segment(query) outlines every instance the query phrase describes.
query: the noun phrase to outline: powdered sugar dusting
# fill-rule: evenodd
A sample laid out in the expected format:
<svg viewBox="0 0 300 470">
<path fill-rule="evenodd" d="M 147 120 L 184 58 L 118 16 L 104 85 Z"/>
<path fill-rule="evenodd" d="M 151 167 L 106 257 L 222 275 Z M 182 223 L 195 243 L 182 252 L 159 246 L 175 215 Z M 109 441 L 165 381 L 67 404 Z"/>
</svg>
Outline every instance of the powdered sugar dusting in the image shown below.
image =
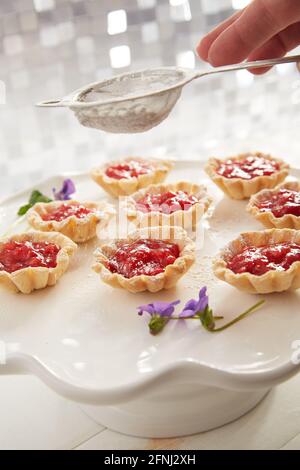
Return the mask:
<svg viewBox="0 0 300 470">
<path fill-rule="evenodd" d="M 75 107 L 70 106 L 83 126 L 91 127 L 114 133 L 134 133 L 143 132 L 157 125 L 167 117 L 180 96 L 183 84 L 190 80 L 192 72 L 171 67 L 150 69 L 139 72 L 123 74 L 90 86 L 80 93 Z M 83 106 L 78 106 L 81 100 Z"/>
<path fill-rule="evenodd" d="M 191 268 L 186 277 L 185 289 L 191 290 L 196 291 L 194 290 L 199 290 L 199 286 L 207 286 L 210 293 L 216 287 L 217 281 L 213 273 L 212 268 L 212 261 L 214 257 L 213 255 L 201 255 L 201 262 L 196 262 Z"/>
</svg>

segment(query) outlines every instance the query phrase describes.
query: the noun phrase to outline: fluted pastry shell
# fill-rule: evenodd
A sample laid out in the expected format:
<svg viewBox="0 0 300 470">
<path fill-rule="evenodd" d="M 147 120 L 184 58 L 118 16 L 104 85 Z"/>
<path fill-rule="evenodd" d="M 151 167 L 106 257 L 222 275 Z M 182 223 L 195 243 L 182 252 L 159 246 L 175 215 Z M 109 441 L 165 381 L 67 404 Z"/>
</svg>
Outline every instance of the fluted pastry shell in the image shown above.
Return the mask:
<svg viewBox="0 0 300 470">
<path fill-rule="evenodd" d="M 48 286 L 53 286 L 68 268 L 70 259 L 76 250 L 77 245 L 67 237 L 59 233 L 53 232 L 45 232 L 33 231 L 14 235 L 0 239 L 0 246 L 5 243 L 12 241 L 23 242 L 27 241 L 38 242 L 47 242 L 55 244 L 59 246 L 60 250 L 57 255 L 57 264 L 55 268 L 39 267 L 29 267 L 10 273 L 4 271 L 0 271 L 0 284 L 12 291 L 16 292 L 20 292 L 24 294 L 30 294 L 33 290 L 42 289 Z"/>
<path fill-rule="evenodd" d="M 106 244 L 102 244 L 95 252 L 96 261 L 93 268 L 100 276 L 103 281 L 113 287 L 117 287 L 125 289 L 130 292 L 135 293 L 144 291 L 157 292 L 163 289 L 173 288 L 178 281 L 188 270 L 195 261 L 195 246 L 193 242 L 187 235 L 186 231 L 179 227 L 152 227 L 148 228 L 138 229 L 128 235 L 127 240 L 119 240 Z M 122 242 L 126 243 L 144 238 L 153 238 L 175 243 L 179 246 L 180 254 L 173 264 L 168 265 L 163 272 L 153 276 L 145 275 L 139 275 L 131 278 L 127 278 L 118 273 L 113 273 L 106 267 L 110 256 L 112 256 Z"/>
<path fill-rule="evenodd" d="M 244 199 L 248 198 L 259 191 L 263 189 L 273 188 L 283 181 L 289 173 L 289 165 L 282 160 L 260 152 L 256 152 L 254 153 L 246 153 L 233 157 L 229 157 L 223 160 L 214 158 L 210 158 L 205 166 L 205 170 L 206 172 L 212 180 L 225 194 L 234 199 Z M 280 168 L 270 175 L 266 175 L 258 176 L 248 180 L 240 178 L 227 178 L 217 173 L 220 164 L 228 160 L 232 160 L 241 161 L 249 156 L 253 156 L 262 157 L 277 162 Z"/>
<path fill-rule="evenodd" d="M 293 229 L 300 230 L 300 217 L 292 214 L 286 214 L 281 217 L 275 217 L 271 211 L 261 211 L 258 206 L 259 202 L 268 199 L 268 197 L 277 193 L 282 188 L 300 192 L 300 183 L 297 181 L 290 181 L 282 184 L 271 190 L 265 189 L 256 194 L 251 197 L 247 207 L 247 211 L 251 214 L 260 222 L 267 228 L 289 228 Z"/>
<path fill-rule="evenodd" d="M 114 197 L 125 196 L 130 195 L 142 188 L 144 188 L 152 184 L 157 184 L 163 182 L 168 174 L 172 167 L 172 163 L 168 161 L 149 159 L 145 159 L 134 157 L 129 157 L 122 160 L 110 162 L 103 166 L 92 169 L 90 174 L 93 180 L 105 190 L 109 194 Z M 105 174 L 106 169 L 116 164 L 128 161 L 132 161 L 133 159 L 136 161 L 142 161 L 150 164 L 153 168 L 148 173 L 140 175 L 136 177 L 117 179 L 109 177 Z"/>
<path fill-rule="evenodd" d="M 289 290 L 294 290 L 300 288 L 300 261 L 293 262 L 289 269 L 282 271 L 271 270 L 262 275 L 255 275 L 246 272 L 239 274 L 235 273 L 227 267 L 227 262 L 236 254 L 240 253 L 244 248 L 252 246 L 266 246 L 284 242 L 300 243 L 300 232 L 292 229 L 272 229 L 262 231 L 241 233 L 239 237 L 228 244 L 213 261 L 213 271 L 216 277 L 224 281 L 242 291 L 251 293 L 264 294 Z"/>
<path fill-rule="evenodd" d="M 28 212 L 27 218 L 28 222 L 33 228 L 37 230 L 51 232 L 49 231 L 59 232 L 70 238 L 72 240 L 77 243 L 83 243 L 95 237 L 98 223 L 100 223 L 104 227 L 108 222 L 113 213 L 113 207 L 105 201 L 95 202 L 81 202 L 74 200 L 68 200 L 64 201 L 58 201 L 47 203 L 36 203 Z M 84 218 L 79 218 L 73 215 L 67 217 L 61 221 L 49 220 L 43 220 L 42 215 L 50 213 L 64 204 L 79 204 L 89 209 L 94 209 L 95 211 L 88 214 Z"/>
<path fill-rule="evenodd" d="M 207 210 L 212 201 L 212 200 L 208 195 L 206 186 L 194 184 L 186 181 L 180 181 L 175 183 L 152 185 L 146 188 L 140 190 L 122 201 L 122 206 L 125 211 L 127 216 L 130 221 L 135 221 L 140 228 L 150 226 L 162 226 L 166 225 L 171 226 L 179 226 L 186 229 L 194 228 Z M 192 205 L 186 210 L 178 210 L 169 214 L 162 213 L 158 211 L 144 212 L 137 209 L 136 202 L 138 201 L 148 194 L 162 194 L 170 191 L 184 191 L 190 195 L 195 196 L 199 201 Z"/>
</svg>

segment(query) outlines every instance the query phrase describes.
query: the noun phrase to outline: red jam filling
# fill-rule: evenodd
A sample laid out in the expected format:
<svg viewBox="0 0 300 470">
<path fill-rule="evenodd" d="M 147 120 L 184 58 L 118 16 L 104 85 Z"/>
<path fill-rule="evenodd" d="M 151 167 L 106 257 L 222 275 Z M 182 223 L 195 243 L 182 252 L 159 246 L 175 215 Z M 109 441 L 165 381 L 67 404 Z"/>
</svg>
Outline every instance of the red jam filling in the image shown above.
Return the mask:
<svg viewBox="0 0 300 470">
<path fill-rule="evenodd" d="M 170 214 L 179 210 L 187 210 L 193 205 L 198 202 L 198 198 L 183 191 L 172 192 L 174 191 L 169 191 L 162 194 L 148 194 L 136 202 L 137 209 L 145 213 L 153 211 L 157 211 L 166 214 Z"/>
<path fill-rule="evenodd" d="M 131 278 L 138 275 L 144 275 L 153 276 L 163 272 L 167 266 L 174 263 L 179 256 L 179 248 L 177 244 L 167 242 L 160 240 L 142 239 L 131 243 L 122 244 L 108 261 L 108 267 L 111 272 L 120 274 L 127 278 Z"/>
<path fill-rule="evenodd" d="M 141 175 L 149 173 L 153 169 L 148 163 L 136 160 L 131 160 L 127 161 L 113 165 L 107 168 L 105 173 L 108 177 L 116 179 L 123 179 L 123 178 L 127 179 L 140 176 Z"/>
<path fill-rule="evenodd" d="M 54 268 L 57 264 L 57 255 L 61 248 L 55 244 L 47 242 L 35 242 L 27 241 L 23 242 L 11 241 L 4 244 L 0 247 L 0 271 L 4 271 L 11 273 L 24 268 L 33 267 L 39 267 Z"/>
<path fill-rule="evenodd" d="M 258 202 L 257 206 L 261 212 L 271 211 L 276 218 L 280 218 L 287 214 L 291 214 L 300 217 L 300 192 L 287 189 L 283 188 L 271 195 L 267 198 Z"/>
<path fill-rule="evenodd" d="M 74 216 L 79 219 L 83 219 L 84 218 L 94 210 L 89 209 L 82 205 L 68 204 L 62 204 L 56 209 L 46 214 L 42 215 L 42 219 L 45 221 L 55 221 L 59 222 L 71 216 Z"/>
<path fill-rule="evenodd" d="M 227 263 L 227 267 L 236 274 L 245 273 L 245 272 L 259 276 L 264 274 L 269 271 L 275 270 L 276 271 L 283 271 L 288 270 L 293 263 L 300 260 L 300 245 L 295 243 L 287 242 L 272 245 L 259 247 L 247 247 L 242 252 L 237 254 Z"/>
<path fill-rule="evenodd" d="M 251 155 L 246 158 L 242 160 L 227 160 L 224 162 L 220 163 L 217 173 L 222 176 L 226 178 L 239 178 L 249 180 L 258 176 L 268 176 L 279 170 L 279 164 L 275 161 L 253 155 L 252 157 Z"/>
</svg>

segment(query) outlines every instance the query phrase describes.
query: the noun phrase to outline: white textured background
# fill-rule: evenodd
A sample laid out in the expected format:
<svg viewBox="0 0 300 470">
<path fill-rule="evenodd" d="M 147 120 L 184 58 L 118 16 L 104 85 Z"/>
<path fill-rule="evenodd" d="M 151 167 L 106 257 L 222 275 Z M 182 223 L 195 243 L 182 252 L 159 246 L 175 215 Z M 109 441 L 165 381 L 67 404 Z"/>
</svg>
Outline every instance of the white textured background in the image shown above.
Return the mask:
<svg viewBox="0 0 300 470">
<path fill-rule="evenodd" d="M 37 109 L 32 105 L 39 100 L 59 97 L 89 82 L 130 69 L 176 64 L 189 67 L 204 67 L 193 52 L 200 37 L 214 25 L 249 2 L 242 0 L 0 0 L 0 123 L 0 197 L 37 182 L 41 178 L 61 171 L 89 169 L 95 163 L 124 156 L 129 153 L 144 155 L 167 153 L 181 158 L 205 159 L 211 155 L 224 155 L 248 149 L 269 151 L 299 166 L 300 162 L 299 140 L 300 128 L 300 76 L 293 65 L 279 67 L 264 77 L 253 77 L 245 72 L 203 79 L 188 86 L 170 119 L 146 134 L 127 136 L 110 135 L 81 127 L 70 112 L 63 109 Z M 299 377 L 277 388 L 254 410 L 239 420 L 217 430 L 188 438 L 163 440 L 136 439 L 114 433 L 93 422 L 76 405 L 57 396 L 34 377 L 2 377 L 0 391 L 1 421 L 0 448 L 31 448 L 134 449 L 138 448 L 155 449 L 191 448 L 198 449 L 300 449 L 300 418 L 298 393 Z M 4 86 L 7 90 L 4 104 Z"/>
</svg>

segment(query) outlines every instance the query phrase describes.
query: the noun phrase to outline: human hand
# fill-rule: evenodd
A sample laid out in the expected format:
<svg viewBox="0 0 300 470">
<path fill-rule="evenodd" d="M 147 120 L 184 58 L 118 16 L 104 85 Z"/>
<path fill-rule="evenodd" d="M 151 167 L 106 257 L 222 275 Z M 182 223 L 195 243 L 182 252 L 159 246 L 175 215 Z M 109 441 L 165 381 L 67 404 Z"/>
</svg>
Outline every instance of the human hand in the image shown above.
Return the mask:
<svg viewBox="0 0 300 470">
<path fill-rule="evenodd" d="M 213 30 L 202 39 L 197 47 L 197 52 L 201 58 L 214 66 L 218 66 L 237 63 L 241 62 L 247 59 L 249 61 L 282 57 L 288 52 L 300 44 L 300 0 L 253 0 L 247 7 L 238 12 L 222 23 Z M 269 68 L 253 69 L 250 71 L 255 74 L 260 74 L 266 72 Z"/>
</svg>

